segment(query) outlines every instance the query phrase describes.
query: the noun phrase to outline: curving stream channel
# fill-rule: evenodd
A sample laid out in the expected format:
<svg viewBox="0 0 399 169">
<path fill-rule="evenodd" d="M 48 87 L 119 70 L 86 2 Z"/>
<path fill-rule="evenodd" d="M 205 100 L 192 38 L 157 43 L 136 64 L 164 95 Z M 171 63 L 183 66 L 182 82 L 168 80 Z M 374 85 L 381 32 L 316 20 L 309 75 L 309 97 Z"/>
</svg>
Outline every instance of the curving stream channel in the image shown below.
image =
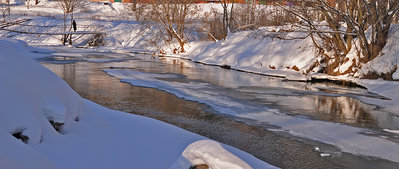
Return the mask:
<svg viewBox="0 0 399 169">
<path fill-rule="evenodd" d="M 69 54 L 65 53 L 58 56 L 50 57 L 39 60 L 41 64 L 49 69 L 65 80 L 75 91 L 85 98 L 112 109 L 154 118 L 175 125 L 190 131 L 241 149 L 273 165 L 284 168 L 399 168 L 399 164 L 377 158 L 350 154 L 337 147 L 322 143 L 322 140 L 308 138 L 314 135 L 307 135 L 297 127 L 291 127 L 299 121 L 309 124 L 316 122 L 322 126 L 339 125 L 351 128 L 358 128 L 364 131 L 363 135 L 388 139 L 394 142 L 399 142 L 398 135 L 383 132 L 382 129 L 399 129 L 399 117 L 389 112 L 385 112 L 377 106 L 363 103 L 362 98 L 384 99 L 362 88 L 340 86 L 328 83 L 308 83 L 287 81 L 281 78 L 258 75 L 199 64 L 184 60 L 169 58 L 157 58 L 146 55 L 139 55 L 104 53 Z M 314 147 L 319 147 L 323 152 L 314 151 Z M 328 157 L 322 157 L 321 153 L 328 154 Z"/>
</svg>

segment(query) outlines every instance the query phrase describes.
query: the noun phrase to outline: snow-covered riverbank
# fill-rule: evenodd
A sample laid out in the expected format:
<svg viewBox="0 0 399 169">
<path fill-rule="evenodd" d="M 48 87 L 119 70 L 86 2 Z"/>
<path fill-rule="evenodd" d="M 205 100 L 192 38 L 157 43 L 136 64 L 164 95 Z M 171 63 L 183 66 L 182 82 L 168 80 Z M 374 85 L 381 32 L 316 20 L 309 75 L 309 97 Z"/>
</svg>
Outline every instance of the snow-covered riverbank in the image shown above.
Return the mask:
<svg viewBox="0 0 399 169">
<path fill-rule="evenodd" d="M 334 87 L 312 85 L 304 83 L 302 87 L 298 82 L 285 82 L 280 83 L 276 80 L 257 78 L 253 76 L 240 76 L 236 74 L 223 73 L 215 72 L 204 75 L 206 77 L 211 79 L 220 77 L 220 81 L 213 82 L 209 82 L 200 78 L 194 82 L 182 77 L 178 74 L 170 73 L 147 73 L 134 70 L 128 67 L 119 69 L 116 67 L 112 69 L 105 70 L 108 74 L 118 78 L 123 82 L 131 84 L 133 86 L 153 88 L 171 93 L 181 98 L 202 103 L 207 105 L 217 112 L 235 118 L 243 119 L 248 119 L 250 124 L 266 124 L 265 129 L 269 124 L 278 128 L 270 128 L 271 131 L 286 133 L 294 136 L 317 141 L 335 146 L 343 152 L 365 156 L 371 156 L 398 162 L 399 144 L 387 137 L 379 136 L 382 132 L 391 132 L 395 130 L 378 129 L 374 130 L 368 128 L 356 127 L 345 124 L 328 121 L 317 120 L 300 116 L 295 116 L 296 112 L 291 112 L 283 109 L 273 107 L 273 105 L 287 105 L 295 110 L 300 109 L 306 111 L 312 111 L 312 105 L 328 107 L 329 104 L 333 104 L 331 111 L 338 111 L 339 118 L 352 118 L 356 120 L 358 119 L 352 116 L 362 116 L 357 110 L 356 105 L 344 96 L 336 93 Z M 335 95 L 338 99 L 325 105 L 317 102 L 323 102 L 322 100 L 312 99 L 311 95 Z M 354 92 L 359 94 L 359 96 L 350 96 L 360 100 L 365 99 L 382 102 L 381 98 L 374 98 L 363 95 L 353 90 L 343 89 L 340 93 Z M 366 115 L 373 119 L 384 118 L 395 118 L 392 114 L 388 113 L 388 115 L 375 114 L 371 113 Z M 320 108 L 320 114 L 326 113 Z M 262 104 L 269 101 L 271 105 Z M 181 81 L 176 81 L 172 79 L 181 79 Z M 344 109 L 338 109 L 341 105 Z"/>
<path fill-rule="evenodd" d="M 7 40 L 1 42 L 4 48 L 10 49 L 8 53 L 1 52 L 2 74 L 7 80 L 24 89 L 19 91 L 16 86 L 8 92 L 10 84 L 1 84 L 1 90 L 7 93 L 2 96 L 2 119 L 8 123 L 0 123 L 4 130 L 2 135 L 9 140 L 2 145 L 12 144 L 21 152 L 30 152 L 25 159 L 39 158 L 51 167 L 56 166 L 60 168 L 76 168 L 81 165 L 90 168 L 109 168 L 109 166 L 136 166 L 140 168 L 156 168 L 175 165 L 185 160 L 174 163 L 189 144 L 205 138 L 150 119 L 136 116 L 130 116 L 103 108 L 79 97 L 64 83 L 46 70 L 41 70 L 46 77 L 54 80 L 49 82 L 42 80 L 38 82 L 32 77 L 42 77 L 41 73 L 35 74 L 29 69 L 19 69 L 24 66 L 33 70 L 43 69 L 24 58 L 9 58 L 15 55 L 28 55 L 28 57 L 37 57 L 41 54 L 15 54 L 25 49 L 20 43 Z M 201 41 L 192 41 L 187 44 L 188 53 L 172 56 L 212 65 L 224 66 L 243 71 L 283 77 L 289 80 L 305 81 L 314 78 L 351 81 L 363 86 L 371 92 L 384 96 L 386 100 L 362 97 L 361 101 L 374 105 L 397 116 L 399 111 L 399 83 L 394 81 L 374 80 L 366 80 L 345 76 L 334 77 L 312 72 L 305 74 L 317 58 L 310 39 L 284 40 L 277 38 L 278 27 L 269 27 L 251 31 L 245 31 L 230 34 L 226 39 L 217 42 Z M 378 157 L 398 162 L 398 145 L 388 139 L 364 135 L 365 131 L 360 128 L 333 123 L 286 116 L 277 110 L 261 112 L 250 112 L 238 116 L 243 118 L 256 119 L 272 125 L 280 126 L 282 132 L 334 145 L 346 152 L 363 155 Z M 76 19 L 79 25 L 101 25 L 102 31 L 107 32 L 104 47 L 88 49 L 92 51 L 158 53 L 158 48 L 149 44 L 152 37 L 152 30 L 143 28 L 139 23 L 132 21 L 91 20 L 76 13 Z M 193 100 L 212 105 L 226 100 L 217 98 L 213 101 L 194 96 L 187 92 L 187 86 L 197 92 L 199 85 L 176 86 L 172 83 L 166 83 L 157 79 L 158 74 L 140 74 L 139 72 L 114 70 L 106 72 L 136 86 L 152 87 L 169 92 L 186 99 Z M 363 66 L 359 73 L 375 72 L 380 73 L 394 72 L 392 77 L 397 80 L 399 71 L 395 70 L 398 64 L 398 50 L 396 46 L 399 34 L 395 31 L 391 36 L 386 47 L 383 51 L 384 55 Z M 68 51 L 77 50 L 78 58 L 82 49 L 59 47 L 60 41 L 60 37 L 54 36 L 21 34 L 2 31 L 0 36 L 23 40 L 31 45 L 53 47 Z M 47 26 L 62 25 L 62 20 L 56 17 L 26 16 L 15 15 L 10 17 L 14 19 L 32 19 L 25 24 L 35 26 L 14 26 L 13 29 L 33 31 L 41 31 L 42 28 L 36 26 Z M 228 150 L 248 164 L 256 168 L 265 164 L 245 153 L 240 152 L 222 144 L 222 148 Z M 123 6 L 106 6 L 102 5 L 86 10 L 119 14 Z M 32 7 L 28 10 L 21 6 L 15 8 L 15 12 L 21 14 L 27 11 L 37 15 L 41 10 L 54 8 L 51 4 L 47 6 Z M 23 121 L 15 116 L 9 116 L 4 112 L 27 112 L 26 116 L 32 117 L 36 123 Z M 15 140 L 11 135 L 20 132 L 30 138 L 28 146 Z M 58 134 L 49 124 L 49 120 L 65 123 L 64 129 Z M 346 71 L 352 63 L 350 59 L 340 67 L 340 71 Z M 87 37 L 76 40 L 75 45 L 84 46 L 87 42 Z M 116 145 L 114 138 L 124 140 L 113 150 L 104 145 Z M 188 157 L 202 158 L 204 148 Z M 115 153 L 118 159 L 108 158 L 104 153 Z M 18 161 L 17 155 L 5 157 L 11 161 Z M 103 152 L 87 159 L 82 157 L 90 156 L 92 152 Z M 236 159 L 227 153 L 220 154 L 229 159 Z M 385 129 L 386 132 L 397 133 L 396 129 Z M 126 156 L 135 156 L 138 160 L 129 160 Z M 188 147 L 197 147 L 204 144 L 200 142 Z M 11 154 L 12 149 L 8 148 L 4 155 Z M 26 79 L 25 71 L 33 74 Z M 293 35 L 299 33 L 285 33 L 289 38 Z M 161 131 L 162 135 L 147 135 Z M 60 156 L 53 155 L 54 151 L 61 152 Z M 221 147 L 209 142 L 210 147 Z M 54 15 L 62 15 L 59 11 L 54 11 Z M 34 91 L 33 95 L 24 95 L 30 91 Z M 22 110 L 15 111 L 9 107 L 15 107 Z M 247 165 L 239 160 L 238 165 Z M 20 72 L 20 76 L 9 72 Z M 151 163 L 154 159 L 162 162 Z M 20 65 L 10 64 L 10 60 Z M 97 142 L 87 147 L 83 145 Z M 22 81 L 12 81 L 17 79 L 25 79 Z M 232 107 L 228 101 L 226 107 Z M 57 27 L 49 31 L 57 31 Z M 127 125 L 133 121 L 135 125 Z M 155 153 L 149 153 L 156 150 L 160 150 Z M 11 166 L 15 163 L 5 163 Z M 158 145 L 160 139 L 163 144 Z M 30 112 L 36 112 L 33 116 Z"/>
<path fill-rule="evenodd" d="M 273 168 L 273 167 L 240 150 L 215 142 L 203 137 L 153 119 L 128 114 L 107 109 L 87 100 L 83 99 L 77 94 L 60 78 L 31 59 L 33 54 L 28 51 L 25 44 L 19 41 L 0 39 L 0 46 L 2 50 L 0 57 L 0 75 L 2 79 L 0 86 L 0 150 L 0 168 L 75 168 L 183 168 L 188 168 L 192 165 L 205 163 L 214 168 Z M 63 124 L 61 128 L 55 127 L 48 121 Z"/>
<path fill-rule="evenodd" d="M 214 43 L 192 42 L 187 54 L 176 55 L 171 57 L 183 58 L 210 65 L 225 66 L 236 70 L 260 74 L 285 78 L 288 80 L 301 81 L 308 81 L 312 79 L 325 79 L 337 81 L 345 81 L 357 84 L 366 88 L 371 92 L 387 98 L 387 100 L 365 99 L 363 101 L 369 104 L 376 105 L 394 114 L 399 115 L 399 106 L 396 104 L 399 103 L 399 82 L 395 81 L 388 81 L 380 79 L 374 80 L 360 79 L 359 76 L 371 72 L 379 74 L 386 74 L 389 72 L 394 72 L 392 77 L 396 80 L 399 74 L 399 70 L 395 70 L 398 64 L 399 50 L 396 46 L 399 42 L 399 33 L 396 31 L 399 25 L 394 25 L 392 29 L 392 33 L 386 46 L 383 51 L 383 55 L 364 65 L 355 75 L 355 77 L 347 75 L 337 76 L 331 76 L 315 72 L 316 68 L 309 72 L 311 66 L 314 61 L 318 59 L 315 55 L 314 48 L 310 39 L 284 40 L 275 37 L 278 28 L 263 28 L 258 30 L 233 33 L 225 39 Z M 299 33 L 289 33 L 285 36 L 292 37 L 297 37 Z M 349 68 L 348 64 L 344 64 L 339 67 L 345 70 Z M 356 57 L 351 55 L 347 57 Z"/>
<path fill-rule="evenodd" d="M 186 35 L 189 41 L 186 45 L 187 53 L 176 55 L 172 54 L 174 48 L 179 44 L 166 44 L 155 38 L 158 28 L 135 21 L 128 4 L 116 3 L 105 5 L 101 3 L 89 3 L 75 11 L 74 18 L 78 24 L 78 31 L 88 30 L 105 32 L 104 43 L 98 50 L 107 51 L 123 51 L 153 53 L 157 54 L 161 51 L 172 56 L 180 57 L 207 64 L 225 66 L 242 71 L 284 77 L 290 80 L 308 80 L 321 69 L 319 57 L 311 39 L 305 32 L 295 32 L 296 28 L 288 26 L 274 26 L 264 27 L 251 31 L 243 31 L 231 33 L 224 39 L 217 42 L 201 41 L 199 39 L 206 39 L 196 28 L 186 27 Z M 30 32 L 62 32 L 63 15 L 56 2 L 43 2 L 38 5 L 31 6 L 28 10 L 24 5 L 14 6 L 11 13 L 16 15 L 9 16 L 7 20 L 32 19 L 25 23 L 7 27 L 7 29 Z M 380 57 L 364 65 L 359 65 L 359 59 L 355 48 L 349 53 L 346 60 L 335 71 L 342 73 L 354 68 L 353 65 L 357 65 L 362 68 L 351 74 L 344 74 L 343 78 L 350 77 L 361 77 L 368 74 L 392 74 L 393 79 L 398 79 L 399 73 L 397 69 L 399 48 L 396 47 L 399 37 L 398 29 L 399 25 L 393 25 L 387 44 Z M 14 33 L 0 30 L 0 36 L 26 41 L 29 45 L 60 45 L 61 36 L 55 36 Z M 215 4 L 200 4 L 198 16 L 203 15 L 212 8 L 219 11 L 222 6 Z M 85 46 L 91 37 L 87 35 L 80 37 L 75 37 L 74 46 Z M 48 11 L 47 15 L 39 14 L 43 11 Z"/>
</svg>

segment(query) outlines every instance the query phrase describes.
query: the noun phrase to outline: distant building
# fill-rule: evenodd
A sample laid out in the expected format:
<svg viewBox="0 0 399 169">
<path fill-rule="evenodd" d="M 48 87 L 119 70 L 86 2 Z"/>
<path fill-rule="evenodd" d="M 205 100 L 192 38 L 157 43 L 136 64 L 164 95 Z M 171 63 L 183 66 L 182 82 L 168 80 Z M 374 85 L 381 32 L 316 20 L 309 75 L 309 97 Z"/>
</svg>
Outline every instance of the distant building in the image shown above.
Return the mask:
<svg viewBox="0 0 399 169">
<path fill-rule="evenodd" d="M 97 2 L 112 2 L 110 3 L 118 2 L 127 3 L 131 3 L 135 0 L 92 0 L 90 1 Z M 141 3 L 147 3 L 151 0 L 136 0 L 136 2 Z"/>
<path fill-rule="evenodd" d="M 131 3 L 135 1 L 138 3 L 148 3 L 152 1 L 150 0 L 92 0 L 90 1 L 99 2 L 112 2 L 110 3 L 118 2 L 127 3 Z M 223 0 L 196 0 L 195 3 L 218 3 L 222 1 Z M 245 3 L 249 0 L 227 0 L 228 3 L 233 3 L 231 2 L 238 3 Z M 266 2 L 266 0 L 261 0 L 257 0 L 259 4 L 259 1 L 263 2 L 262 1 Z"/>
<path fill-rule="evenodd" d="M 301 2 L 301 0 L 256 0 L 256 3 L 259 4 L 273 4 L 277 2 L 279 2 L 285 5 L 290 4 L 296 4 L 299 2 Z M 137 3 L 148 3 L 152 1 L 150 0 L 92 0 L 90 1 L 101 2 L 109 2 L 113 3 L 116 2 L 127 3 L 131 3 L 135 1 Z M 193 2 L 198 3 L 219 3 L 223 1 L 221 0 L 196 0 Z M 252 0 L 226 0 L 228 4 L 229 3 L 248 3 L 254 1 Z"/>
</svg>

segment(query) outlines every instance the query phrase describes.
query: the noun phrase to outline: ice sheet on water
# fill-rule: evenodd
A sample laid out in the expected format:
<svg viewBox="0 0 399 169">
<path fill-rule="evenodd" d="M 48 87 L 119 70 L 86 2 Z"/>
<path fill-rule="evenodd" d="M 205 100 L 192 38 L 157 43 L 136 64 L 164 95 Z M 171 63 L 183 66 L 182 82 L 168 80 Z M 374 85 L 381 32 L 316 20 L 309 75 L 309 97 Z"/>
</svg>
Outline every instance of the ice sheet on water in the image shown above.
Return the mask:
<svg viewBox="0 0 399 169">
<path fill-rule="evenodd" d="M 208 83 L 185 83 L 165 80 L 165 78 L 176 78 L 175 74 L 166 74 L 146 73 L 129 70 L 105 70 L 108 74 L 122 79 L 123 82 L 127 82 L 134 86 L 148 87 L 166 91 L 184 99 L 196 101 L 207 104 L 217 111 L 242 118 L 247 118 L 281 127 L 282 131 L 286 131 L 292 135 L 318 141 L 336 146 L 345 152 L 370 156 L 375 156 L 394 161 L 399 162 L 399 144 L 390 141 L 386 139 L 360 134 L 364 129 L 359 128 L 337 123 L 327 122 L 287 115 L 277 109 L 273 109 L 263 108 L 252 105 L 247 102 L 242 103 L 241 100 L 231 97 L 231 94 Z"/>
<path fill-rule="evenodd" d="M 128 70 L 105 70 L 107 74 L 123 79 L 120 81 L 124 82 L 129 83 L 134 86 L 154 88 L 168 92 L 173 94 L 178 97 L 183 98 L 187 100 L 197 101 L 201 103 L 207 104 L 217 111 L 221 113 L 233 115 L 243 112 L 250 111 L 258 110 L 258 107 L 253 107 L 239 102 L 230 97 L 229 96 L 229 92 L 224 89 L 218 87 L 208 83 L 202 82 L 179 82 L 171 80 L 165 80 L 170 79 L 179 78 L 179 76 L 174 74 L 163 74 L 145 73 L 136 71 Z M 261 110 L 266 111 L 266 108 Z"/>
</svg>

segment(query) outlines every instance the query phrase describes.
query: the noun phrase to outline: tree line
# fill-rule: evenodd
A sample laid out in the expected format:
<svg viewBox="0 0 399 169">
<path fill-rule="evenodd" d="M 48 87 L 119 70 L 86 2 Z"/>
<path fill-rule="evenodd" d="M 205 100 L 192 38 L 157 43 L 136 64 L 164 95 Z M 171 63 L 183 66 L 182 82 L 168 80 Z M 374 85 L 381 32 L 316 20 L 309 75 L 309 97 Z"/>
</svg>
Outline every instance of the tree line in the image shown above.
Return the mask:
<svg viewBox="0 0 399 169">
<path fill-rule="evenodd" d="M 209 12 L 201 13 L 201 8 L 197 5 L 195 0 L 149 0 L 149 3 L 141 3 L 137 0 L 133 0 L 130 4 L 131 13 L 137 20 L 154 25 L 158 30 L 156 39 L 152 42 L 155 46 L 158 40 L 166 42 L 178 41 L 179 46 L 174 53 L 185 52 L 185 45 L 188 41 L 187 34 L 187 27 L 194 25 L 201 31 L 206 33 L 209 38 L 216 41 L 227 37 L 230 33 L 245 30 L 253 30 L 263 26 L 277 26 L 290 25 L 296 28 L 288 31 L 295 31 L 299 30 L 308 32 L 307 37 L 311 38 L 320 60 L 318 64 L 324 68 L 323 72 L 334 75 L 338 75 L 335 69 L 346 61 L 348 53 L 356 51 L 359 59 L 352 65 L 355 67 L 368 62 L 379 56 L 386 43 L 390 34 L 391 26 L 398 20 L 399 0 L 311 0 L 293 1 L 289 3 L 281 1 L 266 0 L 266 5 L 259 5 L 257 0 L 247 0 L 245 4 L 230 3 L 231 0 L 222 0 L 217 4 L 220 8 L 210 8 Z M 58 0 L 58 4 L 64 14 L 64 30 L 71 29 L 71 25 L 66 23 L 68 16 L 72 23 L 74 11 L 85 3 L 81 0 Z M 6 2 L 1 7 L 4 19 L 9 9 L 9 0 L 0 0 Z M 64 41 L 68 38 L 64 37 Z"/>
<path fill-rule="evenodd" d="M 206 31 L 211 39 L 218 40 L 225 38 L 229 33 L 244 30 L 249 30 L 264 26 L 272 26 L 293 25 L 297 28 L 289 31 L 306 31 L 311 39 L 321 61 L 318 64 L 323 67 L 323 72 L 333 75 L 340 75 L 335 69 L 346 61 L 349 53 L 355 51 L 359 59 L 351 66 L 355 67 L 368 62 L 379 56 L 386 43 L 389 36 L 391 25 L 398 19 L 397 15 L 399 8 L 399 0 L 310 0 L 294 1 L 291 3 L 274 1 L 273 5 L 258 5 L 257 0 L 250 0 L 245 4 L 235 4 L 225 0 L 220 1 L 222 11 L 214 9 L 205 16 L 195 17 L 199 9 L 189 0 L 151 0 L 149 5 L 133 3 L 132 10 L 138 20 L 148 21 L 152 21 L 160 24 L 158 28 L 165 34 L 168 41 L 175 39 L 180 43 L 180 52 L 184 52 L 184 45 L 187 41 L 184 33 L 187 23 L 192 23 L 199 24 L 201 30 Z M 348 69 L 349 72 L 343 73 L 349 73 L 355 69 Z"/>
</svg>

